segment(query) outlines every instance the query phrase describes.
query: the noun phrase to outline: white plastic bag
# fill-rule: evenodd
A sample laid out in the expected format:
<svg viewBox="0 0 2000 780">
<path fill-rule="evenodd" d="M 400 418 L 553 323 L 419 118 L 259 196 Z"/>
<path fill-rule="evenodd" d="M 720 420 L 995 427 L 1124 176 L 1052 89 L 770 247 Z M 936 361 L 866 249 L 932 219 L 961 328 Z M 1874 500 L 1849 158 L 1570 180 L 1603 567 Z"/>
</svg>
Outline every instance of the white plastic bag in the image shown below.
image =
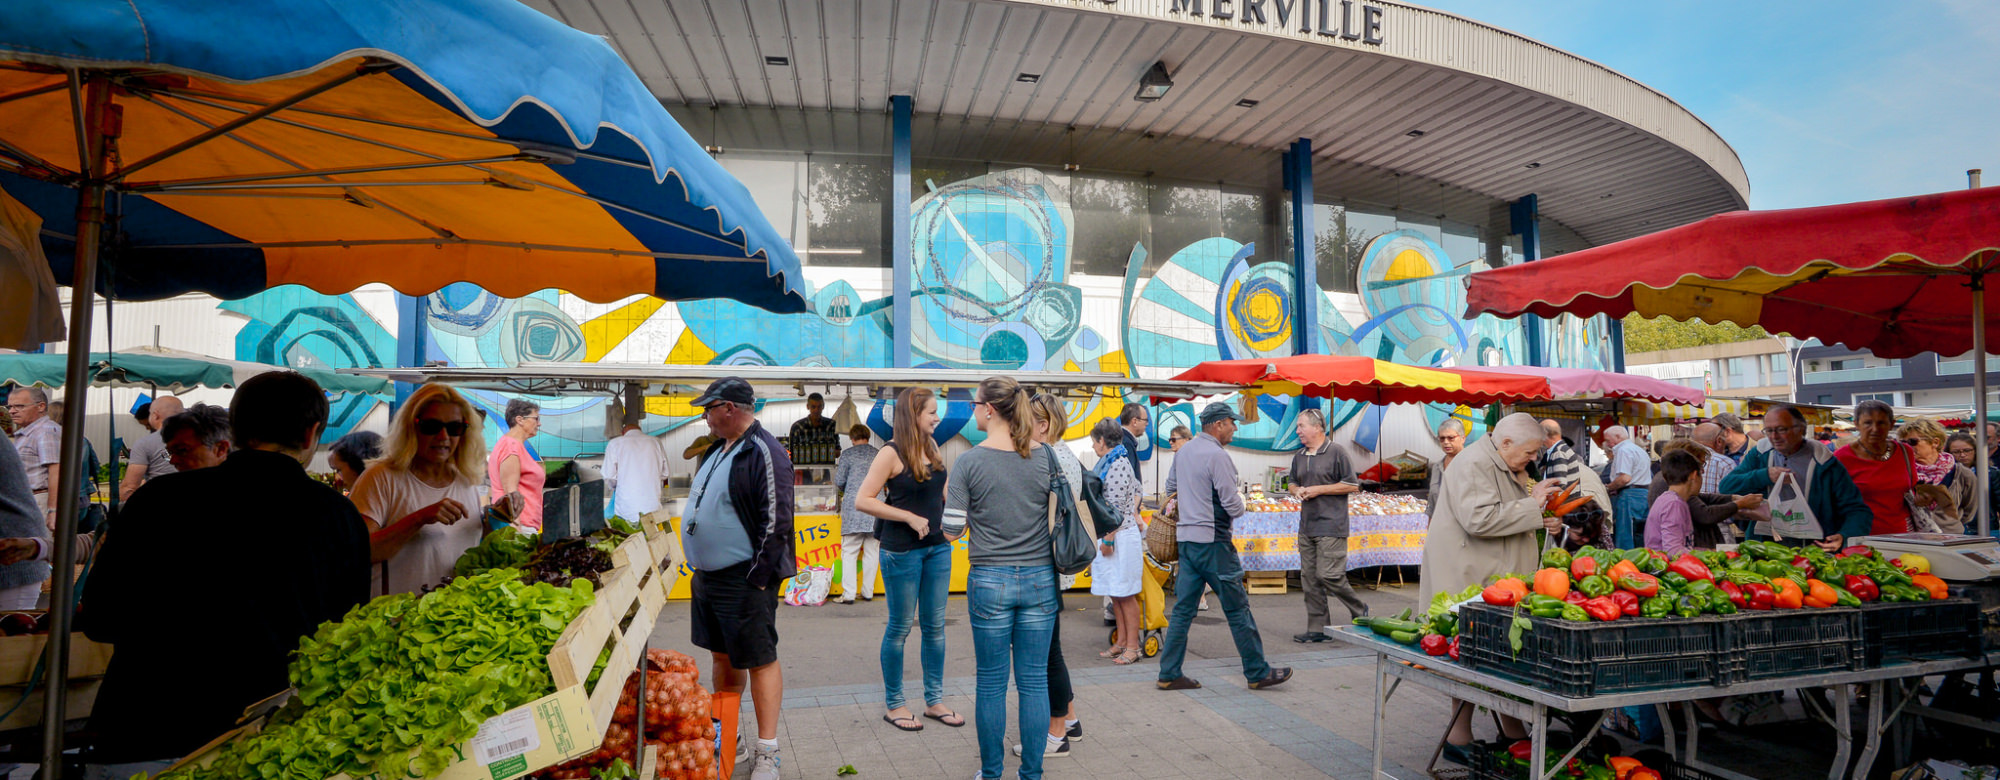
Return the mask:
<svg viewBox="0 0 2000 780">
<path fill-rule="evenodd" d="M 1819 540 L 1825 537 L 1818 520 L 1808 505 L 1805 493 L 1792 472 L 1785 472 L 1774 486 L 1768 498 L 1771 518 L 1767 532 L 1776 538 Z"/>
<path fill-rule="evenodd" d="M 794 577 L 788 580 L 784 596 L 784 603 L 794 606 L 819 606 L 824 603 L 830 589 L 832 580 L 832 568 L 823 566 L 809 566 L 800 569 Z"/>
</svg>

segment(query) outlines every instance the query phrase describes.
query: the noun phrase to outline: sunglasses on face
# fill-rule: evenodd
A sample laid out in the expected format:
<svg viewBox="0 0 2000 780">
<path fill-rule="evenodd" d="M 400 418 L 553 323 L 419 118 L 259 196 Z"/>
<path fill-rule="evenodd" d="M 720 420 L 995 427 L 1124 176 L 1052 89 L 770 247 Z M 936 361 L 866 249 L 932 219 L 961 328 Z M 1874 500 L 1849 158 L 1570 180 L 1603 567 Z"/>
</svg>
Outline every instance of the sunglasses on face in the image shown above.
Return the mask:
<svg viewBox="0 0 2000 780">
<path fill-rule="evenodd" d="M 457 421 L 449 422 L 433 419 L 424 419 L 417 422 L 416 428 L 419 434 L 427 436 L 434 436 L 442 432 L 454 437 L 462 436 L 468 427 L 466 423 Z"/>
</svg>

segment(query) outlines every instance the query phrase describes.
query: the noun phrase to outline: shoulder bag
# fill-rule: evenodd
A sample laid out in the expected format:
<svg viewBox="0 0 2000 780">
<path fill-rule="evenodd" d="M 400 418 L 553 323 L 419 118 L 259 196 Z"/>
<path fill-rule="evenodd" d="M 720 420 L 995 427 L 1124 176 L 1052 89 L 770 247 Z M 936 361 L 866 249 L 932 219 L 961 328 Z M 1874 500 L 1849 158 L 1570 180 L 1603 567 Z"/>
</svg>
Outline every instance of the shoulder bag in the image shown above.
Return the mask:
<svg viewBox="0 0 2000 780">
<path fill-rule="evenodd" d="M 1051 547 L 1055 570 L 1061 575 L 1076 575 L 1087 569 L 1095 558 L 1095 540 L 1081 518 L 1073 495 L 1059 463 L 1046 444 L 1043 449 L 1050 471 L 1050 488 L 1049 510 L 1051 529 Z"/>
</svg>

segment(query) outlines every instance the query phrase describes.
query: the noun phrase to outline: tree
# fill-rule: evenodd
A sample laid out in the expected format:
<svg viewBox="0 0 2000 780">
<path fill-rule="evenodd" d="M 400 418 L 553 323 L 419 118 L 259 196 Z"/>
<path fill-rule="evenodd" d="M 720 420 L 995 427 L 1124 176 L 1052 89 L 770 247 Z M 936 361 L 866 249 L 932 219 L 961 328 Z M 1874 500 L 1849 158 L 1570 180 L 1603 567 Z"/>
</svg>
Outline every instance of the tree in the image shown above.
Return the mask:
<svg viewBox="0 0 2000 780">
<path fill-rule="evenodd" d="M 1746 328 L 1730 323 L 1710 324 L 1699 321 L 1683 321 L 1665 317 L 1646 319 L 1635 314 L 1623 318 L 1625 349 L 1628 353 L 1645 352 L 1757 340 L 1771 337 L 1762 327 L 1756 325 Z"/>
</svg>

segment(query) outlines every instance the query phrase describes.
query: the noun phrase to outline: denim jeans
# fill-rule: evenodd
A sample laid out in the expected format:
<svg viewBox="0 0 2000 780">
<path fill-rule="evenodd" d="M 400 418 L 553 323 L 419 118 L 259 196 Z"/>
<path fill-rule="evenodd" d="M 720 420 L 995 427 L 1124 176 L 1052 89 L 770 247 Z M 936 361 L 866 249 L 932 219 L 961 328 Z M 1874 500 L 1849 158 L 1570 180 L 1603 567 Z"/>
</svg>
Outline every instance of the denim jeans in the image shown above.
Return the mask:
<svg viewBox="0 0 2000 780">
<path fill-rule="evenodd" d="M 1643 522 L 1650 509 L 1646 504 L 1647 489 L 1635 485 L 1618 492 L 1614 498 L 1614 534 L 1617 547 L 1621 549 L 1633 549 L 1639 547 L 1643 539 Z"/>
<path fill-rule="evenodd" d="M 1022 780 L 1038 780 L 1042 777 L 1043 750 L 1050 714 L 1047 690 L 1047 658 L 1058 607 L 1056 575 L 1052 566 L 973 566 L 968 578 L 968 604 L 977 665 L 975 723 L 980 750 L 982 779 L 1000 779 L 1006 747 L 1007 684 L 1011 670 L 1018 694 L 1019 712 L 1018 726 L 1024 747 L 1018 777 Z"/>
<path fill-rule="evenodd" d="M 880 647 L 880 661 L 885 689 L 885 707 L 891 711 L 906 705 L 903 693 L 905 645 L 915 618 L 920 617 L 922 633 L 920 651 L 924 696 L 927 705 L 934 706 L 942 702 L 946 650 L 945 611 L 952 565 L 952 544 L 939 544 L 903 552 L 882 551 L 880 557 L 888 614 L 887 627 Z"/>
<path fill-rule="evenodd" d="M 1230 629 L 1247 679 L 1254 682 L 1268 676 L 1270 669 L 1264 658 L 1260 636 L 1249 608 L 1238 555 L 1230 541 L 1207 542 L 1180 542 L 1178 570 L 1175 583 L 1175 601 L 1160 656 L 1159 680 L 1166 682 L 1181 677 L 1188 630 L 1196 615 L 1204 583 L 1216 593 Z"/>
</svg>

